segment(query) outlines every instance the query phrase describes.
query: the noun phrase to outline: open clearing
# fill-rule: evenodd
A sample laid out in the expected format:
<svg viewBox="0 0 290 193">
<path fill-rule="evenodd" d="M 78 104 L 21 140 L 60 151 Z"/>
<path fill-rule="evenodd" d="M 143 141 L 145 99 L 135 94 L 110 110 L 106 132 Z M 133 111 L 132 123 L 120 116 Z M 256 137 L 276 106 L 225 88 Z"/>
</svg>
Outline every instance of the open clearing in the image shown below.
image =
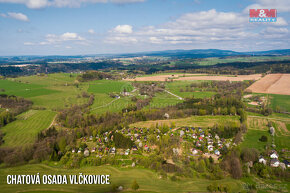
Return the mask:
<svg viewBox="0 0 290 193">
<path fill-rule="evenodd" d="M 246 89 L 246 91 L 248 91 L 256 93 L 278 94 L 285 95 L 290 95 L 290 83 L 289 85 L 290 79 L 290 74 L 269 74 L 259 80 Z"/>
<path fill-rule="evenodd" d="M 237 116 L 191 116 L 191 117 L 176 119 L 161 120 L 149 121 L 138 122 L 130 125 L 130 126 L 141 127 L 149 127 L 157 125 L 155 124 L 162 125 L 166 125 L 171 126 L 172 123 L 175 123 L 175 126 L 178 127 L 184 126 L 201 127 L 210 127 L 217 123 L 218 124 L 223 124 L 231 122 L 237 122 L 235 123 L 239 124 L 239 117 Z"/>
<path fill-rule="evenodd" d="M 184 75 L 176 74 L 172 74 L 170 75 L 159 75 L 153 76 L 137 77 L 134 79 L 127 79 L 127 81 L 164 81 L 171 80 L 175 81 L 186 80 L 206 80 L 225 81 L 236 81 L 253 80 L 257 80 L 261 78 L 261 74 L 243 75 L 239 75 L 235 76 L 231 75 L 217 75 L 197 74 L 182 74 Z"/>
<path fill-rule="evenodd" d="M 38 132 L 39 132 L 49 127 L 53 120 L 56 114 L 56 112 L 44 110 L 30 110 L 28 111 L 23 113 L 17 116 L 17 120 L 14 121 L 10 123 L 2 128 L 1 129 L 2 132 L 5 133 L 4 139 L 5 141 L 4 146 L 13 147 L 18 146 L 22 146 L 26 144 L 30 144 L 33 143 L 36 138 Z"/>
</svg>

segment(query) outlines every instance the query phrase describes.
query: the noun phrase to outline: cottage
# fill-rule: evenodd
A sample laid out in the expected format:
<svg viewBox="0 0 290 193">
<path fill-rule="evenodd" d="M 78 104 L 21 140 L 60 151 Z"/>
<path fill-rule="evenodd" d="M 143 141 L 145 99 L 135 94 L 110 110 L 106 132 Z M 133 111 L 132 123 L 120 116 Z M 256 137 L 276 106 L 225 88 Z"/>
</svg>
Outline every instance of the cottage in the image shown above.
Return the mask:
<svg viewBox="0 0 290 193">
<path fill-rule="evenodd" d="M 271 167 L 278 167 L 280 163 L 278 159 L 274 158 L 275 159 L 271 159 L 270 164 Z"/>
<path fill-rule="evenodd" d="M 185 134 L 183 130 L 181 130 L 180 133 L 180 137 L 183 137 L 184 133 Z"/>
<path fill-rule="evenodd" d="M 86 148 L 84 152 L 84 156 L 87 157 L 91 154 L 90 153 L 88 149 Z"/>
<path fill-rule="evenodd" d="M 276 151 L 272 151 L 271 155 L 270 153 L 270 158 L 274 159 L 278 159 L 278 155 Z"/>
<path fill-rule="evenodd" d="M 194 155 L 198 154 L 198 150 L 194 149 L 192 149 L 192 154 Z"/>
<path fill-rule="evenodd" d="M 208 145 L 208 149 L 209 151 L 213 151 L 213 146 L 212 145 Z"/>
<path fill-rule="evenodd" d="M 269 131 L 270 129 L 270 134 L 274 136 L 275 132 L 275 131 L 274 127 L 270 127 Z"/>
<path fill-rule="evenodd" d="M 283 161 L 283 162 L 288 169 L 290 166 L 290 162 L 286 160 Z"/>
<path fill-rule="evenodd" d="M 262 155 L 261 157 L 260 155 L 259 162 L 260 163 L 261 163 L 265 165 L 266 165 L 266 161 L 267 162 Z"/>
<path fill-rule="evenodd" d="M 169 119 L 170 117 L 168 113 L 165 113 L 164 116 L 165 119 Z"/>
<path fill-rule="evenodd" d="M 219 150 L 215 150 L 214 153 L 215 155 L 219 156 L 220 155 L 220 151 Z"/>
<path fill-rule="evenodd" d="M 130 151 L 130 149 L 128 149 L 125 151 L 125 155 L 129 155 Z"/>
</svg>

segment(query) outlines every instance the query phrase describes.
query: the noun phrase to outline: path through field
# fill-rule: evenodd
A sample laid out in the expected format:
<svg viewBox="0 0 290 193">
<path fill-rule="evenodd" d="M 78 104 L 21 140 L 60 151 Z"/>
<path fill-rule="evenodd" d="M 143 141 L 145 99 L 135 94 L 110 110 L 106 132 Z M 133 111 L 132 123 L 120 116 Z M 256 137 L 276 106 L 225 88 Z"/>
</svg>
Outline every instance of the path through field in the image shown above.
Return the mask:
<svg viewBox="0 0 290 193">
<path fill-rule="evenodd" d="M 180 100 L 185 100 L 183 98 L 169 91 L 164 89 L 164 91 L 171 95 L 176 97 Z"/>
</svg>

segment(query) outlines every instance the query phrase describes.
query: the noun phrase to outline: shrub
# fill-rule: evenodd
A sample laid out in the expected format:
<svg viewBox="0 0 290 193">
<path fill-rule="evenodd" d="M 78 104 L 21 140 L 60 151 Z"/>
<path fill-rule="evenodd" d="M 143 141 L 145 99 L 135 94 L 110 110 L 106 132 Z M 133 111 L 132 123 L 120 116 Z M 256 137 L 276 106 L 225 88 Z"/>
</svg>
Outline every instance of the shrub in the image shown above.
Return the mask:
<svg viewBox="0 0 290 193">
<path fill-rule="evenodd" d="M 139 186 L 137 182 L 135 181 L 137 180 L 134 180 L 131 187 L 133 190 L 138 190 L 139 188 Z"/>
</svg>

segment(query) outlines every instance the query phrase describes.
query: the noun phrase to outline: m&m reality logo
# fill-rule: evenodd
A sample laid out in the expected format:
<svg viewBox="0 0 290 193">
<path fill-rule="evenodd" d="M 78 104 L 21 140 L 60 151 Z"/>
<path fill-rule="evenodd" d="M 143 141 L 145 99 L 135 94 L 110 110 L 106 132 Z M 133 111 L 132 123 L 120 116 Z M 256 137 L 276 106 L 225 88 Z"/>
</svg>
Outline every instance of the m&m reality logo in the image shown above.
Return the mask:
<svg viewBox="0 0 290 193">
<path fill-rule="evenodd" d="M 250 15 L 249 21 L 252 22 L 276 22 L 277 20 L 277 10 L 275 9 L 250 9 L 249 12 L 249 17 Z"/>
</svg>

